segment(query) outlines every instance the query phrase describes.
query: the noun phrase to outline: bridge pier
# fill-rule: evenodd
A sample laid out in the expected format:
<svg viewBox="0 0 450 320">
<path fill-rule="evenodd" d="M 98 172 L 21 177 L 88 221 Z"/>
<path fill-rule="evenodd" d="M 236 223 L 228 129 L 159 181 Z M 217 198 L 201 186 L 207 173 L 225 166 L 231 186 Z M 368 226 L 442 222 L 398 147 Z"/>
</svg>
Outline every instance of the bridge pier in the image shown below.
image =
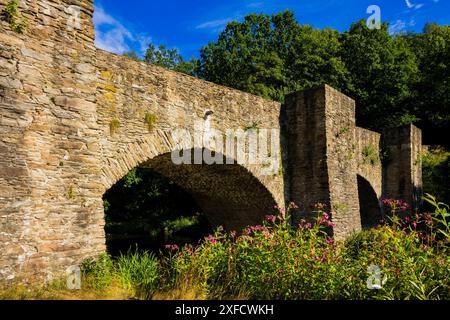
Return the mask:
<svg viewBox="0 0 450 320">
<path fill-rule="evenodd" d="M 296 93 L 288 96 L 282 110 L 282 121 L 284 129 L 284 138 L 287 142 L 288 163 L 287 167 L 289 195 L 290 200 L 297 204 L 299 208 L 294 214 L 294 220 L 301 217 L 310 218 L 314 209 L 314 205 L 318 203 L 325 203 L 332 212 L 332 219 L 336 226 L 334 230 L 334 236 L 338 239 L 344 238 L 350 234 L 361 229 L 360 211 L 358 199 L 357 168 L 354 158 L 356 142 L 355 137 L 356 126 L 355 121 L 355 101 L 326 85 L 319 88 Z"/>
<path fill-rule="evenodd" d="M 383 198 L 400 199 L 404 200 L 411 205 L 413 209 L 418 209 L 422 203 L 422 168 L 421 164 L 422 148 L 422 131 L 413 125 L 408 125 L 397 128 L 391 128 L 383 131 L 383 140 L 384 150 L 386 158 L 384 162 L 383 175 Z"/>
</svg>

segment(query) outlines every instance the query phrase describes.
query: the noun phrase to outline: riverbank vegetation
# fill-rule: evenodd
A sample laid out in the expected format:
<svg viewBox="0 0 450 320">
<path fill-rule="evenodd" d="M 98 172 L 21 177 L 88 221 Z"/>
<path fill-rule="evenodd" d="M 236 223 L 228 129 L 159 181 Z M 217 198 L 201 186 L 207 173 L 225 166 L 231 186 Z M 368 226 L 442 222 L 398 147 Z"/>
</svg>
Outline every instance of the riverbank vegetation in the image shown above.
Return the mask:
<svg viewBox="0 0 450 320">
<path fill-rule="evenodd" d="M 82 265 L 82 289 L 78 291 L 64 289 L 64 283 L 57 283 L 39 290 L 21 291 L 14 287 L 0 294 L 2 298 L 77 299 L 327 299 L 368 299 L 372 300 L 401 299 L 450 299 L 450 269 L 449 246 L 450 242 L 449 207 L 429 195 L 424 200 L 435 209 L 430 213 L 413 213 L 403 201 L 385 199 L 386 219 L 378 228 L 359 232 L 342 242 L 336 242 L 329 236 L 334 226 L 330 218 L 334 212 L 319 204 L 316 208 L 317 219 L 311 222 L 301 220 L 294 228 L 289 221 L 289 208 L 277 215 L 268 215 L 263 225 L 249 227 L 240 235 L 233 231 L 225 232 L 221 227 L 195 246 L 189 245 L 182 247 L 168 244 L 161 256 L 141 251 L 131 251 L 114 259 L 105 254 L 95 260 L 87 260 Z"/>
</svg>

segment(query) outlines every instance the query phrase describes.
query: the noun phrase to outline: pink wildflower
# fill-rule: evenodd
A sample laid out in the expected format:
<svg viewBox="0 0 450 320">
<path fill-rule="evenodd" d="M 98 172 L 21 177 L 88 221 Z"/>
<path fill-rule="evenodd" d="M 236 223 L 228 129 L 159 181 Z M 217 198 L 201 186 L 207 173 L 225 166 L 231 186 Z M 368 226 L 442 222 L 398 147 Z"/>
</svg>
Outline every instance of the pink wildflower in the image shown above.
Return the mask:
<svg viewBox="0 0 450 320">
<path fill-rule="evenodd" d="M 179 246 L 174 244 L 167 244 L 169 245 L 165 245 L 165 247 L 168 251 L 175 252 L 179 250 Z"/>
</svg>

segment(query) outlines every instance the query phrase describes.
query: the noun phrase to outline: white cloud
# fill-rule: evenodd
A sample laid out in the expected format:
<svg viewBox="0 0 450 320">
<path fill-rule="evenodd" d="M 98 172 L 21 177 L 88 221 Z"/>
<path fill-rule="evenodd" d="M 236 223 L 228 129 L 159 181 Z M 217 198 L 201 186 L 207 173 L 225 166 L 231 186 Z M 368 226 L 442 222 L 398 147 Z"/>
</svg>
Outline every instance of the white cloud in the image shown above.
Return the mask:
<svg viewBox="0 0 450 320">
<path fill-rule="evenodd" d="M 96 6 L 95 5 L 94 12 L 94 18 L 93 16 L 94 25 L 96 25 L 96 26 L 105 24 L 110 25 L 119 24 L 118 21 L 111 16 L 106 13 L 103 8 Z"/>
<path fill-rule="evenodd" d="M 234 19 L 230 18 L 227 18 L 225 19 L 219 19 L 205 22 L 201 24 L 196 26 L 196 29 L 213 29 L 215 30 L 220 29 L 224 27 L 230 22 Z"/>
<path fill-rule="evenodd" d="M 246 5 L 248 6 L 246 7 L 251 8 L 260 8 L 265 4 L 262 2 L 252 2 Z"/>
<path fill-rule="evenodd" d="M 95 6 L 93 19 L 96 33 L 95 44 L 98 48 L 111 52 L 119 54 L 126 52 L 131 51 L 130 44 L 135 43 L 139 46 L 141 53 L 144 53 L 151 39 L 150 37 L 142 34 L 135 36 L 132 31 L 119 21 L 117 19 L 106 13 L 102 7 Z"/>
</svg>

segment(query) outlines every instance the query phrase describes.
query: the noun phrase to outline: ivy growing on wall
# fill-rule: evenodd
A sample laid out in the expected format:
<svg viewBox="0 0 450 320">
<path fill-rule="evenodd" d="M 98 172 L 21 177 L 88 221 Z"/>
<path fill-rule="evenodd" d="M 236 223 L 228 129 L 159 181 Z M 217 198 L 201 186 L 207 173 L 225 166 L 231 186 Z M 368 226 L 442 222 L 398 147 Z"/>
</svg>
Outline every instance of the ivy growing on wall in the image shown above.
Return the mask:
<svg viewBox="0 0 450 320">
<path fill-rule="evenodd" d="M 116 119 L 111 120 L 110 125 L 110 131 L 111 135 L 114 135 L 116 133 L 120 126 L 120 119 L 119 121 L 116 117 Z"/>
<path fill-rule="evenodd" d="M 370 145 L 363 148 L 362 153 L 364 160 L 364 162 L 368 163 L 374 166 L 379 164 L 380 158 L 379 160 L 379 155 L 377 151 L 374 147 Z"/>
<path fill-rule="evenodd" d="M 147 125 L 149 131 L 152 131 L 154 128 L 157 120 L 157 116 L 155 114 L 151 113 L 146 113 L 145 116 L 145 122 Z"/>
<path fill-rule="evenodd" d="M 2 19 L 9 23 L 11 30 L 13 31 L 21 34 L 25 32 L 26 26 L 26 20 L 20 16 L 22 15 L 21 14 L 19 8 L 19 4 L 17 0 L 11 0 L 5 7 L 2 12 Z"/>
</svg>

